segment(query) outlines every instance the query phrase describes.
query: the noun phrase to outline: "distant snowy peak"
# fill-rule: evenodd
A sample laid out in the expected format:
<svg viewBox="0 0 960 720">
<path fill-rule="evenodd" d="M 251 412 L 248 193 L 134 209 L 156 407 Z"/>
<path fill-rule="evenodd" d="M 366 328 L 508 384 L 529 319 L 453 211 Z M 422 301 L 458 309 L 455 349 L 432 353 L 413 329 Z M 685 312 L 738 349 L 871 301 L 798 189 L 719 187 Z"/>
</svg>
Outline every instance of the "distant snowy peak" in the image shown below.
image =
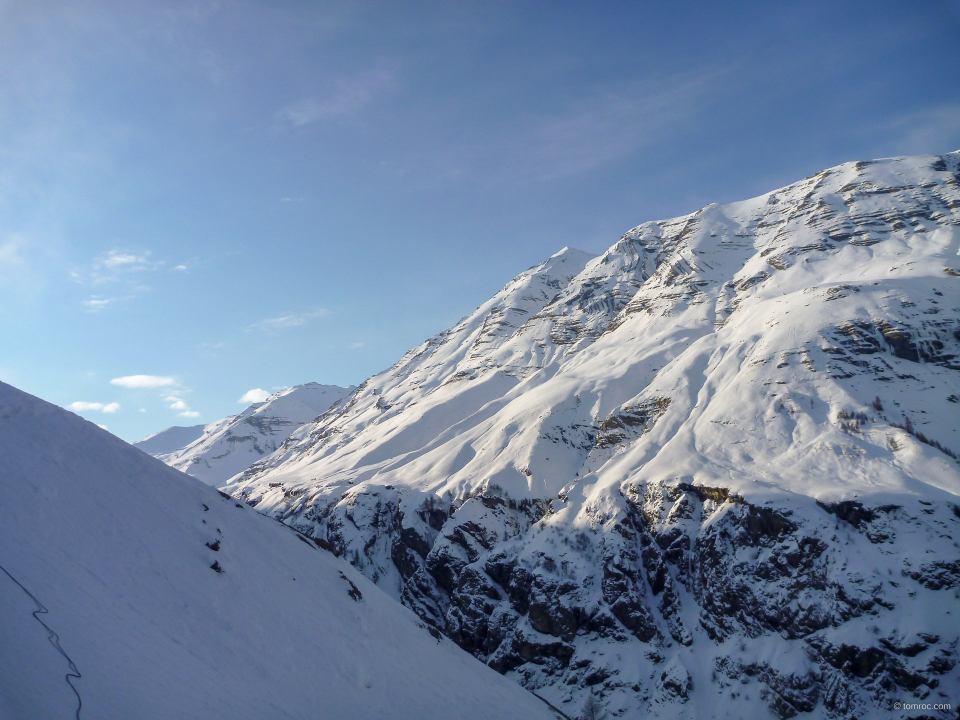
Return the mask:
<svg viewBox="0 0 960 720">
<path fill-rule="evenodd" d="M 134 446 L 151 455 L 157 457 L 177 452 L 181 450 L 203 436 L 206 426 L 200 423 L 199 425 L 186 427 L 180 426 L 174 426 L 151 435 L 133 443 Z"/>
<path fill-rule="evenodd" d="M 173 427 L 133 444 L 171 466 L 218 487 L 254 462 L 270 454 L 299 427 L 315 419 L 352 392 L 355 388 L 315 383 L 307 383 L 282 390 L 271 395 L 266 401 L 252 404 L 240 413 L 206 425 L 189 428 Z M 184 438 L 183 444 L 175 445 L 175 440 Z"/>
</svg>

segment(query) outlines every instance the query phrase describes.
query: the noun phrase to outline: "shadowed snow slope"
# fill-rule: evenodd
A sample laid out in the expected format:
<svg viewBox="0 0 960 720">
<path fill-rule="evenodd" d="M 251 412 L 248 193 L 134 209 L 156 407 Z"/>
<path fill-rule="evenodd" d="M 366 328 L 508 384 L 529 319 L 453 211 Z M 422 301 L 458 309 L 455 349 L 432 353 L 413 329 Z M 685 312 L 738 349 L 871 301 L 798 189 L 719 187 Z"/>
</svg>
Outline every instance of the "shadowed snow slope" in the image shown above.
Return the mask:
<svg viewBox="0 0 960 720">
<path fill-rule="evenodd" d="M 330 544 L 368 577 L 479 658 L 539 692 L 572 716 L 592 701 L 630 717 L 793 716 L 887 717 L 894 700 L 956 702 L 958 633 L 960 448 L 960 158 L 953 154 L 847 163 L 759 197 L 635 227 L 597 258 L 568 248 L 518 276 L 473 314 L 417 347 L 231 482 L 225 489 L 248 504 Z"/>
<path fill-rule="evenodd" d="M 277 392 L 261 403 L 254 403 L 240 413 L 203 426 L 190 427 L 172 427 L 136 442 L 135 446 L 172 466 L 213 486 L 223 485 L 231 477 L 245 470 L 253 463 L 272 453 L 293 431 L 316 418 L 354 390 L 353 386 L 346 388 L 316 383 L 306 383 Z"/>
<path fill-rule="evenodd" d="M 289 529 L 135 449 L 75 415 L 0 383 L 0 486 L 3 514 L 0 530 L 0 579 L 0 718 L 73 718 L 79 702 L 66 678 L 72 663 L 82 677 L 69 679 L 82 701 L 82 718 L 330 718 L 555 718 L 541 701 L 470 657 L 447 639 L 433 637 L 423 623 L 346 564 Z M 59 637 L 60 654 L 41 621 Z M 34 616 L 39 601 L 48 611 Z"/>
</svg>

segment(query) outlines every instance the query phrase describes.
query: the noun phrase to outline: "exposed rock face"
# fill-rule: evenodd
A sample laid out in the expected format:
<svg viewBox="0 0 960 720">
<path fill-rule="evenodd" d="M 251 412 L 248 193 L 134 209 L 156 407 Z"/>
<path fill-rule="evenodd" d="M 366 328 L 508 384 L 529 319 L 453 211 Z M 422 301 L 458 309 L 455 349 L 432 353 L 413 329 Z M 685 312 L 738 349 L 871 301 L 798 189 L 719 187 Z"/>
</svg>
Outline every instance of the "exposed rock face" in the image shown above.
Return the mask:
<svg viewBox="0 0 960 720">
<path fill-rule="evenodd" d="M 592 703 L 615 717 L 794 717 L 887 718 L 895 702 L 955 703 L 960 694 L 960 548 L 960 431 L 956 389 L 960 384 L 960 263 L 960 157 L 952 154 L 846 164 L 755 199 L 636 227 L 599 258 L 567 249 L 517 277 L 471 316 L 412 351 L 234 480 L 227 490 L 251 505 L 321 540 L 459 645 L 576 718 Z"/>
</svg>

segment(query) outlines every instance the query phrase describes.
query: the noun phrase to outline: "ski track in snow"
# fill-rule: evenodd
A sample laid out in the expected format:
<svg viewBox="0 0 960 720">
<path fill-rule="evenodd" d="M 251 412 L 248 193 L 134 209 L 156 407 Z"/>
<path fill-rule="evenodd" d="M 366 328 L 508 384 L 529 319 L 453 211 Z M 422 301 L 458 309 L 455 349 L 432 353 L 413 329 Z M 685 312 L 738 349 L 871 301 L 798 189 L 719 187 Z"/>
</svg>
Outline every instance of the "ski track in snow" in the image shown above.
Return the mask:
<svg viewBox="0 0 960 720">
<path fill-rule="evenodd" d="M 63 649 L 60 644 L 60 639 L 57 633 L 38 616 L 42 614 L 48 614 L 49 610 L 19 581 L 4 567 L 0 564 L 0 569 L 37 605 L 37 609 L 31 613 L 37 621 L 48 633 L 48 641 L 68 663 L 70 671 L 64 675 L 64 679 L 76 696 L 77 704 L 75 715 L 76 720 L 80 720 L 82 701 L 79 691 L 73 683 L 73 679 L 80 679 L 82 675 L 71 658 Z"/>
<path fill-rule="evenodd" d="M 363 719 L 497 720 L 514 715 L 540 720 L 556 717 L 539 699 L 460 650 L 386 595 L 348 564 L 285 526 L 129 445 L 74 414 L 0 383 L 0 494 L 3 498 L 0 545 L 5 580 L 0 577 L 0 715 L 21 720 L 79 715 L 81 704 L 84 717 L 148 720 L 262 720 L 266 718 Z M 63 687 L 62 657 L 68 662 L 67 687 Z M 56 623 L 45 623 L 51 607 Z"/>
</svg>

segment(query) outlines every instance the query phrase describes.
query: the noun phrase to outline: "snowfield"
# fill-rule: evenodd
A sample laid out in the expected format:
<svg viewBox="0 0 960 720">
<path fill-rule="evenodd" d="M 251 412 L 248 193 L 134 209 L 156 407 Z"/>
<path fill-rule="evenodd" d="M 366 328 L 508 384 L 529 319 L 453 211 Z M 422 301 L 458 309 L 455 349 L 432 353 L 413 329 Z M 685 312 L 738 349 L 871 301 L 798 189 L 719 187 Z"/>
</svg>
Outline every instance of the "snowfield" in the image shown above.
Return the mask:
<svg viewBox="0 0 960 720">
<path fill-rule="evenodd" d="M 955 153 L 847 163 L 759 197 L 637 226 L 597 258 L 568 248 L 523 273 L 456 326 L 424 342 L 223 487 L 245 503 L 329 544 L 362 573 L 484 662 L 541 694 L 572 717 L 594 702 L 615 717 L 889 717 L 894 702 L 959 702 L 960 590 L 960 156 Z"/>
<path fill-rule="evenodd" d="M 185 427 L 172 427 L 133 443 L 137 447 L 172 466 L 213 486 L 222 485 L 230 478 L 271 453 L 295 430 L 314 419 L 351 393 L 355 388 L 307 383 L 276 392 L 263 402 L 253 404 L 240 413 L 203 426 Z"/>
<path fill-rule="evenodd" d="M 470 657 L 383 593 L 350 566 L 291 530 L 135 449 L 75 415 L 0 383 L 0 454 L 3 509 L 0 536 L 0 716 L 5 719 L 90 718 L 253 718 L 410 718 L 557 718 L 542 701 Z M 62 652 L 50 639 L 55 632 Z"/>
</svg>

